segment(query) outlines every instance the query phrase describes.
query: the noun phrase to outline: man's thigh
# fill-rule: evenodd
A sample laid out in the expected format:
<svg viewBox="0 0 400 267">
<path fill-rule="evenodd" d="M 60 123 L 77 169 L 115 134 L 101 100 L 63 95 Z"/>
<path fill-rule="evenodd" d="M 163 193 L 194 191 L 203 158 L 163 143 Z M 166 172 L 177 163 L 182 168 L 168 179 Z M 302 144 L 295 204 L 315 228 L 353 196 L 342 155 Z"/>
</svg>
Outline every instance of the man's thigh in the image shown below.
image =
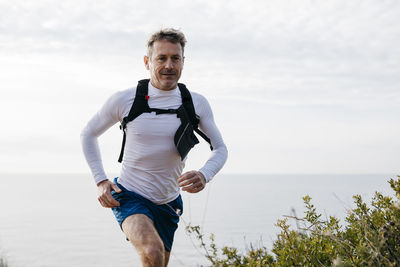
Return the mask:
<svg viewBox="0 0 400 267">
<path fill-rule="evenodd" d="M 156 229 L 152 220 L 147 216 L 143 214 L 134 214 L 127 217 L 123 222 L 121 226 L 123 231 L 129 240 L 136 248 L 140 250 L 143 246 L 150 245 L 164 245 Z"/>
</svg>

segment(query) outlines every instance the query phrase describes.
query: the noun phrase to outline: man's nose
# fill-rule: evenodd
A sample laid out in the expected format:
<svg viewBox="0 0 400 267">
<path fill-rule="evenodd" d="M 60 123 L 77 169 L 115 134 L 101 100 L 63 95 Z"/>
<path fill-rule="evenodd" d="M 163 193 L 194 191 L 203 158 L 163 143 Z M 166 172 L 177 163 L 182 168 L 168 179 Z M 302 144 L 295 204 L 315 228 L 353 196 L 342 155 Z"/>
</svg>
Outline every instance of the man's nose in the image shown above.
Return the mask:
<svg viewBox="0 0 400 267">
<path fill-rule="evenodd" d="M 165 68 L 170 69 L 174 68 L 173 67 L 173 61 L 170 59 L 168 59 L 165 64 Z"/>
</svg>

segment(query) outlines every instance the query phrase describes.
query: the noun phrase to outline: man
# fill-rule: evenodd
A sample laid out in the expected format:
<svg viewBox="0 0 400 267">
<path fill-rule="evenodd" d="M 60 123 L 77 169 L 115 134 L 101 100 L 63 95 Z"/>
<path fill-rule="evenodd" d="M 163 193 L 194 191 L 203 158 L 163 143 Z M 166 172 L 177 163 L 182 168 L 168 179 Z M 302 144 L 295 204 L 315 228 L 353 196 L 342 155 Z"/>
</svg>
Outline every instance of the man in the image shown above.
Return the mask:
<svg viewBox="0 0 400 267">
<path fill-rule="evenodd" d="M 182 159 L 174 142 L 175 134 L 182 121 L 174 114 L 143 113 L 132 121 L 127 123 L 125 131 L 126 139 L 120 176 L 113 181 L 108 180 L 103 168 L 96 138 L 117 122 L 121 122 L 129 113 L 135 98 L 137 87 L 119 92 L 110 97 L 101 109 L 88 123 L 82 132 L 81 137 L 84 154 L 91 170 L 98 188 L 98 200 L 103 207 L 111 208 L 128 240 L 133 244 L 140 255 L 143 266 L 167 266 L 174 235 L 180 214 L 183 210 L 180 189 L 190 193 L 197 193 L 204 189 L 206 184 L 223 166 L 227 157 L 227 150 L 220 133 L 215 125 L 211 109 L 206 99 L 198 93 L 190 92 L 196 113 L 200 118 L 199 127 L 210 139 L 213 150 L 209 159 L 201 169 L 189 171 L 182 174 L 186 158 Z M 181 92 L 178 86 L 178 81 L 181 75 L 184 64 L 184 50 L 186 39 L 182 32 L 172 29 L 163 29 L 153 34 L 147 42 L 147 54 L 144 58 L 145 65 L 150 74 L 150 81 L 145 84 L 149 90 L 146 98 L 149 107 L 166 110 L 177 110 L 182 104 Z"/>
</svg>

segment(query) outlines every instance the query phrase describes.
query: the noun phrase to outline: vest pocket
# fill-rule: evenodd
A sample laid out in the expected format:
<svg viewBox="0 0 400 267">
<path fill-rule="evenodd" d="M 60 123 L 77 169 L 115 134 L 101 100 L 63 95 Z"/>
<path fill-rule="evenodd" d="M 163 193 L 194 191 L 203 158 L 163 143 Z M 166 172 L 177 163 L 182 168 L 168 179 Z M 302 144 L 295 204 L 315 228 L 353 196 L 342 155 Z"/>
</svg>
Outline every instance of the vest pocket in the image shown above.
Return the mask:
<svg viewBox="0 0 400 267">
<path fill-rule="evenodd" d="M 181 125 L 177 130 L 174 137 L 174 142 L 180 155 L 182 160 L 186 157 L 188 153 L 194 146 L 195 145 L 199 143 L 199 141 L 196 136 L 195 137 L 193 130 L 193 126 L 189 123 L 185 123 L 187 124 L 181 124 Z"/>
</svg>

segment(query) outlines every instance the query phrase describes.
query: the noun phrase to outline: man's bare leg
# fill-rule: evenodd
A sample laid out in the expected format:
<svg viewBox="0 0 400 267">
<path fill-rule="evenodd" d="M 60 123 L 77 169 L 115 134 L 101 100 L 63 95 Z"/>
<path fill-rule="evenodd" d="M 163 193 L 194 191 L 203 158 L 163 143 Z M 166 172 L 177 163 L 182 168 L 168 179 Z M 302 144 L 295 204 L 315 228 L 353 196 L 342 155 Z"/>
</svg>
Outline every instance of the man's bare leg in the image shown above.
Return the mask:
<svg viewBox="0 0 400 267">
<path fill-rule="evenodd" d="M 167 267 L 169 260 L 170 254 L 171 253 L 165 250 L 164 251 L 164 255 L 165 265 L 163 266 Z"/>
<path fill-rule="evenodd" d="M 162 267 L 167 266 L 169 257 L 169 253 L 164 249 L 164 245 L 155 228 L 152 220 L 143 214 L 135 214 L 128 217 L 124 220 L 122 224 L 122 228 L 124 232 L 130 241 L 135 247 L 140 255 L 143 267 Z"/>
</svg>

